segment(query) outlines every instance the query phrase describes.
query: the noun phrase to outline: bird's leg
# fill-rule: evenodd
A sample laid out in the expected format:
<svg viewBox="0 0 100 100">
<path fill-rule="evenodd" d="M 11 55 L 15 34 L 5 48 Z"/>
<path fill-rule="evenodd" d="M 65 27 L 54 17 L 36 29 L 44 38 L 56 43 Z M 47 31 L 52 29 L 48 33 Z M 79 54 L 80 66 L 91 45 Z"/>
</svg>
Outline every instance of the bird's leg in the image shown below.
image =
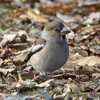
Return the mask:
<svg viewBox="0 0 100 100">
<path fill-rule="evenodd" d="M 19 71 L 17 71 L 18 78 L 18 82 L 21 83 L 23 83 L 23 80 L 21 76 L 21 72 Z"/>
</svg>

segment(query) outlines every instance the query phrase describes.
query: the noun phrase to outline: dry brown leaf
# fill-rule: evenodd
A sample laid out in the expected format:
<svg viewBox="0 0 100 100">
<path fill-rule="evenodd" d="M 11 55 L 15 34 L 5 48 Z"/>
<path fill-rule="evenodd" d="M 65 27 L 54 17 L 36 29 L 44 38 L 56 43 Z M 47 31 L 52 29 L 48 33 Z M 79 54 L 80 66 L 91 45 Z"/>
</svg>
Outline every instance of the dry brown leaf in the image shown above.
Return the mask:
<svg viewBox="0 0 100 100">
<path fill-rule="evenodd" d="M 8 42 L 10 42 L 14 41 L 17 35 L 18 34 L 4 34 L 4 36 L 0 44 L 0 48 L 1 47 L 5 46 Z"/>
<path fill-rule="evenodd" d="M 38 14 L 36 14 L 36 13 L 31 10 L 33 9 L 28 9 L 27 12 L 27 16 L 31 19 L 32 19 L 37 22 L 45 23 L 48 22 L 47 18 L 45 16 Z"/>
<path fill-rule="evenodd" d="M 56 14 L 56 12 L 61 12 L 61 11 L 65 12 L 69 13 L 68 12 L 72 11 L 72 9 L 76 6 L 75 2 L 73 2 L 69 4 L 65 4 L 60 2 L 61 3 L 53 3 L 52 5 L 50 4 L 41 5 L 40 10 L 45 13 L 50 14 Z"/>
<path fill-rule="evenodd" d="M 78 65 L 82 66 L 86 65 L 91 66 L 93 66 L 97 64 L 100 64 L 100 57 L 94 56 L 90 56 L 88 57 L 83 57 L 80 59 L 76 61 Z"/>
</svg>

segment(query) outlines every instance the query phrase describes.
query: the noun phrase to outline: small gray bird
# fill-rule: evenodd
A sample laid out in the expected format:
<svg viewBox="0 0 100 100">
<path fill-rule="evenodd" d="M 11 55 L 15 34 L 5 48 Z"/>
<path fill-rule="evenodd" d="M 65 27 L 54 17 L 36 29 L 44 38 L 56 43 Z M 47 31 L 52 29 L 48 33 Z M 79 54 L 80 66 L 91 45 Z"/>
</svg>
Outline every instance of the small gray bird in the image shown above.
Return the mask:
<svg viewBox="0 0 100 100">
<path fill-rule="evenodd" d="M 69 55 L 69 50 L 68 45 L 66 41 L 65 36 L 61 33 L 63 33 L 64 25 L 60 20 L 56 20 L 54 21 L 53 21 L 47 24 L 44 28 L 44 29 L 41 34 L 41 38 L 45 40 L 46 42 L 44 44 L 38 45 L 34 47 L 33 47 L 32 51 L 33 55 L 30 58 L 27 64 L 32 66 L 36 71 L 41 73 L 42 74 L 50 73 L 62 67 L 66 61 Z"/>
</svg>

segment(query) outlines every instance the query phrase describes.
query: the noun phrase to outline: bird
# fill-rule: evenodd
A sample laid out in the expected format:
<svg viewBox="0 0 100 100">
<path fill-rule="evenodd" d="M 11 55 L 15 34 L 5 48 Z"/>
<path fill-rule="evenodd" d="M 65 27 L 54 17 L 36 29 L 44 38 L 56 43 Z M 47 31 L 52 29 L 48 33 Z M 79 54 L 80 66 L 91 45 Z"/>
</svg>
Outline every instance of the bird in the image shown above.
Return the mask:
<svg viewBox="0 0 100 100">
<path fill-rule="evenodd" d="M 40 37 L 46 41 L 42 44 L 39 44 L 32 48 L 31 51 L 31 56 L 27 59 L 29 59 L 27 63 L 27 65 L 31 65 L 33 68 L 34 69 L 41 74 L 44 75 L 48 73 L 51 73 L 59 69 L 64 65 L 67 60 L 69 56 L 69 50 L 68 43 L 67 43 L 65 34 L 63 34 L 63 30 L 65 30 L 65 27 L 62 21 L 57 19 L 55 20 L 54 20 L 50 22 L 49 22 L 45 25 Z"/>
</svg>

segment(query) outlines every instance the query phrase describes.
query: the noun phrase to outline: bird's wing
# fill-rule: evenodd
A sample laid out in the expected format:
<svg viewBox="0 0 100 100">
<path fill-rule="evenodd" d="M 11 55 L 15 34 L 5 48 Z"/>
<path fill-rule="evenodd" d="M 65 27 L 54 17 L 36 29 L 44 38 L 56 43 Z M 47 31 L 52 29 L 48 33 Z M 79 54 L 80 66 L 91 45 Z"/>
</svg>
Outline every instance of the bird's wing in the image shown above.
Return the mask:
<svg viewBox="0 0 100 100">
<path fill-rule="evenodd" d="M 24 61 L 25 62 L 27 62 L 33 54 L 35 54 L 41 50 L 42 50 L 45 45 L 46 41 L 42 41 L 42 43 L 41 44 L 33 45 L 31 48 L 31 50 Z"/>
<path fill-rule="evenodd" d="M 32 51 L 32 55 L 33 54 L 41 50 L 45 45 L 46 44 L 37 44 L 39 45 L 32 46 L 31 53 Z"/>
<path fill-rule="evenodd" d="M 41 50 L 45 45 L 46 44 L 46 40 L 41 38 L 39 38 L 39 40 L 38 38 L 36 42 L 35 40 L 35 45 L 32 46 L 31 49 L 32 54 L 34 54 Z"/>
</svg>

